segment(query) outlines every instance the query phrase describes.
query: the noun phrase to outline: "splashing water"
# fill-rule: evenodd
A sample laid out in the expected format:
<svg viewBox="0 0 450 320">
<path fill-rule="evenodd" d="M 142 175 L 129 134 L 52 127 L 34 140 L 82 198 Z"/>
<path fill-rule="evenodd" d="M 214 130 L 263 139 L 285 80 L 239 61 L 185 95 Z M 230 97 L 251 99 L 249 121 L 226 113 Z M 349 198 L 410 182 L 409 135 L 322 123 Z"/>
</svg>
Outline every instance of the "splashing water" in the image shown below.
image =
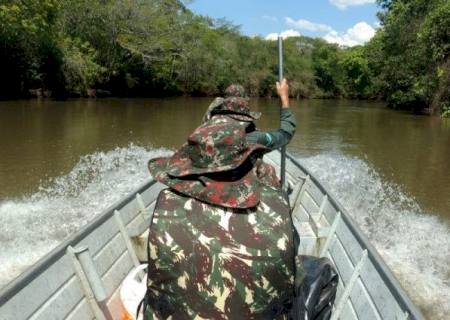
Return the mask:
<svg viewBox="0 0 450 320">
<path fill-rule="evenodd" d="M 148 160 L 154 157 L 168 155 L 170 151 L 165 149 L 150 150 L 133 145 L 126 148 L 117 148 L 108 152 L 98 152 L 82 157 L 69 174 L 51 180 L 36 193 L 22 199 L 4 201 L 0 203 L 0 288 L 17 276 L 62 241 L 115 202 L 127 195 L 150 177 L 146 165 Z"/>
<path fill-rule="evenodd" d="M 424 213 L 414 199 L 403 192 L 399 186 L 384 181 L 382 176 L 361 159 L 348 157 L 338 153 L 324 153 L 316 156 L 300 159 L 317 178 L 322 181 L 344 206 L 372 243 L 399 280 L 415 304 L 419 306 L 428 319 L 447 319 L 450 312 L 450 228 L 445 222 L 441 221 L 435 216 Z"/>
<path fill-rule="evenodd" d="M 434 216 L 425 214 L 414 200 L 403 192 L 400 187 L 384 181 L 382 177 L 362 159 L 351 158 L 335 152 L 300 159 L 330 190 L 342 203 L 385 260 L 413 300 L 430 319 L 444 319 L 450 312 L 450 271 L 448 266 L 450 259 L 450 227 Z M 98 152 L 82 157 L 70 173 L 50 181 L 33 195 L 20 199 L 0 202 L 0 288 L 18 275 L 67 237 L 115 202 L 127 195 L 149 177 L 146 165 L 149 158 L 168 155 L 171 151 L 164 149 L 150 149 L 131 145 L 125 148 L 117 148 L 108 152 Z"/>
</svg>

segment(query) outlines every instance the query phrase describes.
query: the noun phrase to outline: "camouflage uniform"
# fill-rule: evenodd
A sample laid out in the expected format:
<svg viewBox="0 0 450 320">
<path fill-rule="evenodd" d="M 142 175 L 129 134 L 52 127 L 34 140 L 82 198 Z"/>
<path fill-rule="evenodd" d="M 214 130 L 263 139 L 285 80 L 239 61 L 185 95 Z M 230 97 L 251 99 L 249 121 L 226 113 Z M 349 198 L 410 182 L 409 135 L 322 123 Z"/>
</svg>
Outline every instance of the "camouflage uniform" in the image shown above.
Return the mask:
<svg viewBox="0 0 450 320">
<path fill-rule="evenodd" d="M 246 128 L 248 143 L 257 143 L 272 149 L 277 149 L 288 144 L 294 135 L 296 127 L 296 120 L 294 115 L 288 107 L 281 110 L 280 121 L 281 122 L 280 129 L 269 132 L 258 131 L 253 121 L 259 119 L 262 113 L 250 111 L 248 102 L 249 100 L 243 87 L 239 85 L 230 85 L 225 92 L 225 98 L 216 98 L 209 106 L 202 120 L 203 123 L 216 117 L 229 118 L 238 122 Z"/>
<path fill-rule="evenodd" d="M 199 317 L 207 319 L 267 319 L 284 318 L 290 309 L 293 296 L 294 266 L 293 262 L 294 250 L 289 209 L 280 193 L 269 187 L 262 187 L 262 200 L 257 208 L 245 210 L 219 208 L 176 193 L 168 189 L 161 192 L 158 198 L 149 238 L 149 286 L 147 317 L 154 313 L 158 318 L 189 319 Z"/>
<path fill-rule="evenodd" d="M 293 229 L 289 207 L 278 188 L 278 183 L 273 167 L 264 164 L 254 155 L 268 150 L 262 146 L 246 144 L 244 127 L 228 122 L 224 128 L 212 121 L 195 130 L 188 140 L 171 158 L 152 159 L 149 163 L 149 170 L 157 180 L 171 187 L 160 192 L 155 208 L 149 234 L 149 253 L 148 290 L 146 296 L 146 319 L 255 319 L 286 319 L 293 300 L 294 260 Z M 227 155 L 228 147 L 240 150 L 232 159 Z M 226 167 L 222 172 L 214 170 Z"/>
</svg>

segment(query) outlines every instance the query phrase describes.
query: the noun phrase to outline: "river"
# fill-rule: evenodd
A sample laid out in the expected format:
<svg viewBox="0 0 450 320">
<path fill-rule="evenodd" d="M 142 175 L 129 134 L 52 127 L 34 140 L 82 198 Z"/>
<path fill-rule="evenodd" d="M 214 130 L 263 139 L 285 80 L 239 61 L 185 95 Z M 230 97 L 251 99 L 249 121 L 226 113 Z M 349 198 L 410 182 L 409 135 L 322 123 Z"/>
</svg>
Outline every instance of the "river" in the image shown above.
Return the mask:
<svg viewBox="0 0 450 320">
<path fill-rule="evenodd" d="M 164 99 L 127 99 L 71 100 L 64 102 L 33 100 L 0 102 L 0 246 L 0 287 L 117 199 L 126 194 L 147 177 L 146 162 L 150 157 L 166 154 L 183 143 L 188 135 L 199 123 L 210 98 L 168 98 Z M 298 120 L 298 130 L 288 150 L 306 164 L 341 200 L 387 262 L 413 299 L 430 319 L 444 319 L 450 312 L 450 166 L 450 121 L 432 117 L 418 116 L 387 109 L 382 103 L 339 100 L 292 101 L 292 108 Z M 257 123 L 260 129 L 276 128 L 278 123 L 277 99 L 256 99 L 251 101 L 252 108 L 264 113 Z"/>
</svg>

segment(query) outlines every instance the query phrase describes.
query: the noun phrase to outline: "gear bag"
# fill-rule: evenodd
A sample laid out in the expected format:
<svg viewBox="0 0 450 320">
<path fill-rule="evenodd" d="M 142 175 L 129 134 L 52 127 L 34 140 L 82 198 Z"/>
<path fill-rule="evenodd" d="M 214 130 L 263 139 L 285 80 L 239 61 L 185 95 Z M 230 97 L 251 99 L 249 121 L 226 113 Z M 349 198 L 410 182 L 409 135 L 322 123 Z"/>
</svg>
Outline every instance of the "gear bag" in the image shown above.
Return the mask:
<svg viewBox="0 0 450 320">
<path fill-rule="evenodd" d="M 329 259 L 303 255 L 296 256 L 295 296 L 291 313 L 291 319 L 300 320 L 325 320 L 330 318 L 336 294 L 338 282 L 338 276 L 334 266 Z"/>
</svg>

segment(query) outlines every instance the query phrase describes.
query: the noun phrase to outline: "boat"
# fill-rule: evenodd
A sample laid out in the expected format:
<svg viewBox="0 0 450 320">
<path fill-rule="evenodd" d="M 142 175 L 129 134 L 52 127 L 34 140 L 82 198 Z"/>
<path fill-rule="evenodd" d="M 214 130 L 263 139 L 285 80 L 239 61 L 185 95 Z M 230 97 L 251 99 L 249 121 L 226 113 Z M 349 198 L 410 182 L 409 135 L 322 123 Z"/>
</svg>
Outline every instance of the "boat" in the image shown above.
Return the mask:
<svg viewBox="0 0 450 320">
<path fill-rule="evenodd" d="M 120 294 L 123 281 L 129 279 L 131 273 L 139 279 L 142 275 L 142 263 L 146 258 L 146 239 L 157 195 L 165 186 L 154 180 L 149 179 L 128 196 L 116 203 L 50 252 L 0 291 L 0 320 L 34 319 L 123 319 L 123 299 Z M 293 214 L 293 222 L 300 235 L 298 254 L 328 257 L 335 266 L 340 279 L 332 315 L 332 320 L 375 319 L 424 319 L 420 311 L 412 302 L 383 260 L 338 200 L 296 159 L 288 153 L 286 160 L 286 178 L 291 190 L 289 199 Z M 274 166 L 280 175 L 280 155 L 277 150 L 264 156 L 264 161 Z"/>
</svg>

